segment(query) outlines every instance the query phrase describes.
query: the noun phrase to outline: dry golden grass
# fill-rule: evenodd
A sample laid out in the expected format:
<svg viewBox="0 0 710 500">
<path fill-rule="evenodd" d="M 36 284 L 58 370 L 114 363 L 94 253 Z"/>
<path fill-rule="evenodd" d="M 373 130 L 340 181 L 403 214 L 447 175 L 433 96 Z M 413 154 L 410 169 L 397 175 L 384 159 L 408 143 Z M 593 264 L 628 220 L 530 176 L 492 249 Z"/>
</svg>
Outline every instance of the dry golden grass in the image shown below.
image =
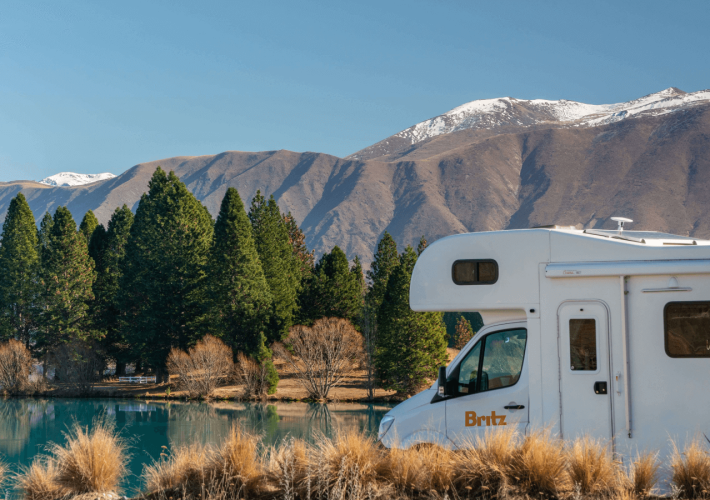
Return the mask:
<svg viewBox="0 0 710 500">
<path fill-rule="evenodd" d="M 513 488 L 519 493 L 539 497 L 553 497 L 570 489 L 570 482 L 563 440 L 552 435 L 550 429 L 535 431 L 523 438 L 522 442 L 514 454 L 514 458 L 509 473 L 509 480 Z"/>
<path fill-rule="evenodd" d="M 62 446 L 56 444 L 50 447 L 50 455 L 36 458 L 33 463 L 18 476 L 17 485 L 27 500 L 50 500 L 65 496 L 75 496 L 83 494 L 98 494 L 114 493 L 118 491 L 120 482 L 126 471 L 127 457 L 125 444 L 116 433 L 113 427 L 101 421 L 96 421 L 91 431 L 76 424 L 66 435 L 66 444 Z"/>
<path fill-rule="evenodd" d="M 710 455 L 706 449 L 704 444 L 699 438 L 695 438 L 686 446 L 681 454 L 675 442 L 673 442 L 673 452 L 670 463 L 672 474 L 672 481 L 680 490 L 680 495 L 686 498 L 708 497 L 710 492 Z"/>
<path fill-rule="evenodd" d="M 56 482 L 56 478 L 58 474 L 58 470 L 55 462 L 47 457 L 44 457 L 33 461 L 29 468 L 25 469 L 17 478 L 17 482 L 16 486 L 22 493 L 26 500 L 54 500 L 67 494 Z"/>
<path fill-rule="evenodd" d="M 145 468 L 144 477 L 148 495 L 171 498 L 175 496 L 179 498 L 238 498 L 242 496 L 257 496 L 261 493 L 265 474 L 264 465 L 259 453 L 260 438 L 237 427 L 232 427 L 225 441 L 218 447 L 196 443 L 177 448 L 169 454 L 165 454 L 163 459 Z"/>
<path fill-rule="evenodd" d="M 658 480 L 658 474 L 660 466 L 656 453 L 647 453 L 639 454 L 630 465 L 627 475 L 622 478 L 623 487 L 637 497 L 644 498 L 651 496 Z"/>
<path fill-rule="evenodd" d="M 620 470 L 619 464 L 613 460 L 612 455 L 607 445 L 601 441 L 586 436 L 577 439 L 570 445 L 567 451 L 569 476 L 571 482 L 582 494 L 598 496 L 609 495 L 617 490 L 619 486 Z"/>
<path fill-rule="evenodd" d="M 58 465 L 58 473 L 55 480 L 59 486 L 73 494 L 114 492 L 118 490 L 119 483 L 126 472 L 127 457 L 125 444 L 117 434 L 112 426 L 101 422 L 96 422 L 91 431 L 76 424 L 66 436 L 67 441 L 65 446 L 55 445 L 50 449 Z"/>
</svg>

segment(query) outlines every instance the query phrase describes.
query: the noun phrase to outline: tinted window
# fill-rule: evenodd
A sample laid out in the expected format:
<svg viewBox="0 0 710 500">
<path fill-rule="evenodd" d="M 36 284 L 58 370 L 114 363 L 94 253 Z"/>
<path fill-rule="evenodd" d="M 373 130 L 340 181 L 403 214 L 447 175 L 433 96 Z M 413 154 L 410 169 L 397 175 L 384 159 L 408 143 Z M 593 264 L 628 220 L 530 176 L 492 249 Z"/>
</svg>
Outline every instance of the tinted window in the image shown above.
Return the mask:
<svg viewBox="0 0 710 500">
<path fill-rule="evenodd" d="M 477 388 L 476 386 L 480 357 L 481 342 L 479 341 L 469 352 L 464 360 L 460 363 L 459 371 L 457 393 L 463 395 L 476 392 Z"/>
<path fill-rule="evenodd" d="M 488 335 L 485 339 L 478 390 L 482 391 L 498 389 L 514 385 L 520 377 L 526 345 L 526 330 L 509 330 Z"/>
<path fill-rule="evenodd" d="M 593 319 L 571 319 L 569 323 L 570 357 L 571 370 L 593 371 L 597 371 L 596 321 Z"/>
<path fill-rule="evenodd" d="M 484 260 L 459 260 L 455 261 L 452 267 L 452 280 L 458 285 L 463 285 L 492 284 L 496 282 L 498 278 L 498 264 L 493 260 L 488 259 Z"/>
<path fill-rule="evenodd" d="M 710 357 L 710 302 L 675 302 L 666 304 L 664 312 L 664 332 L 666 353 L 671 357 Z"/>
</svg>

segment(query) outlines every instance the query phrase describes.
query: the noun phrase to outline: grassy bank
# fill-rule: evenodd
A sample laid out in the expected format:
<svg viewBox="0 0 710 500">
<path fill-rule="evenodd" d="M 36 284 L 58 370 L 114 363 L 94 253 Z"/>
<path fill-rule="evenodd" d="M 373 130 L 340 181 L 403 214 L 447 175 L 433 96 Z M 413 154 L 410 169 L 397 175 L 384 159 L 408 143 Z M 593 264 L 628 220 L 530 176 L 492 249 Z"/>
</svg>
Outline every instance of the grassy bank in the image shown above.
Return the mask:
<svg viewBox="0 0 710 500">
<path fill-rule="evenodd" d="M 408 450 L 384 450 L 369 438 L 357 433 L 343 433 L 332 439 L 321 437 L 311 444 L 295 439 L 286 440 L 276 447 L 264 446 L 259 437 L 234 427 L 223 442 L 212 445 L 195 444 L 164 451 L 160 459 L 143 469 L 144 492 L 137 498 L 144 500 L 268 499 L 307 500 L 363 499 L 554 498 L 570 499 L 591 498 L 643 499 L 655 495 L 660 466 L 653 453 L 640 455 L 627 468 L 614 460 L 603 443 L 585 437 L 567 445 L 544 430 L 522 437 L 513 426 L 490 432 L 468 449 L 453 451 L 434 446 L 423 446 Z M 15 486 L 27 500 L 111 497 L 121 493 L 117 487 L 126 471 L 127 449 L 111 427 L 99 423 L 90 432 L 76 425 L 68 435 L 66 446 L 52 446 L 49 454 L 38 459 L 15 480 Z M 675 497 L 707 498 L 710 487 L 710 459 L 707 443 L 695 440 L 681 450 L 677 447 L 668 466 L 672 478 Z"/>
</svg>

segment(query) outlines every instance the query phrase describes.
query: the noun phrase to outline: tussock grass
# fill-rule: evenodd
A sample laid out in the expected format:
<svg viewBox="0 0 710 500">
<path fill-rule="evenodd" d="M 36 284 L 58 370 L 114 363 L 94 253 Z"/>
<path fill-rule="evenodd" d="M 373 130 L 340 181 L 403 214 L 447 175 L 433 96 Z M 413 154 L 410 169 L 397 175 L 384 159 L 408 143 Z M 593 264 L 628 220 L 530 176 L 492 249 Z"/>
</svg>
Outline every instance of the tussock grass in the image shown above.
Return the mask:
<svg viewBox="0 0 710 500">
<path fill-rule="evenodd" d="M 518 449 L 513 454 L 513 460 L 507 477 L 519 494 L 539 497 L 554 497 L 570 489 L 570 475 L 567 468 L 567 459 L 563 441 L 553 435 L 549 429 L 543 429 L 532 433 L 524 438 Z"/>
<path fill-rule="evenodd" d="M 672 443 L 673 451 L 670 463 L 673 484 L 680 489 L 680 495 L 685 498 L 697 498 L 710 496 L 710 455 L 704 444 L 698 437 L 689 442 L 681 453 L 675 442 Z"/>
<path fill-rule="evenodd" d="M 230 431 L 226 439 L 219 447 L 197 443 L 177 448 L 144 470 L 144 477 L 148 496 L 156 496 L 160 498 L 206 498 L 223 499 L 251 497 L 260 495 L 263 491 L 265 472 L 264 464 L 259 453 L 261 441 L 259 436 L 246 432 L 235 425 Z"/>
<path fill-rule="evenodd" d="M 39 457 L 17 477 L 17 485 L 27 500 L 51 500 L 62 497 L 72 497 L 84 494 L 112 494 L 118 491 L 120 481 L 125 474 L 128 457 L 126 453 L 126 445 L 117 434 L 112 426 L 102 421 L 96 421 L 91 430 L 76 424 L 65 435 L 67 443 L 63 446 L 56 444 L 49 446 L 50 455 Z"/>
<path fill-rule="evenodd" d="M 17 477 L 17 482 L 16 486 L 22 493 L 26 500 L 53 500 L 66 495 L 66 493 L 59 485 L 56 480 L 58 473 L 58 469 L 55 461 L 47 457 L 41 457 L 35 461 Z"/>
<path fill-rule="evenodd" d="M 620 464 L 613 459 L 608 445 L 602 441 L 593 439 L 588 436 L 584 436 L 575 440 L 569 447 L 567 451 L 569 478 L 576 490 L 585 495 L 607 496 L 619 490 L 621 475 Z"/>
<path fill-rule="evenodd" d="M 627 473 L 621 480 L 624 488 L 629 491 L 637 498 L 646 498 L 652 495 L 658 480 L 658 473 L 660 468 L 657 453 L 647 453 L 638 454 L 631 464 Z"/>
</svg>

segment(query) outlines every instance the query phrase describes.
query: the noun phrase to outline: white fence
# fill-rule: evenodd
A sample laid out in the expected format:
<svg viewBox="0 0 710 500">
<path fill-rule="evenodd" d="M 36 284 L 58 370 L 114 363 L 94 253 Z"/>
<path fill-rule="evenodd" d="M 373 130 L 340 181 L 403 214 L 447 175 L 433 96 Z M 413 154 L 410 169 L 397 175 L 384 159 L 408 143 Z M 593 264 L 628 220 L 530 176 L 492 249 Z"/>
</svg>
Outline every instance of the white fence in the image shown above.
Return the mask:
<svg viewBox="0 0 710 500">
<path fill-rule="evenodd" d="M 150 377 L 119 377 L 119 382 L 123 382 L 143 384 L 150 383 L 156 383 L 156 379 L 155 375 Z"/>
</svg>

